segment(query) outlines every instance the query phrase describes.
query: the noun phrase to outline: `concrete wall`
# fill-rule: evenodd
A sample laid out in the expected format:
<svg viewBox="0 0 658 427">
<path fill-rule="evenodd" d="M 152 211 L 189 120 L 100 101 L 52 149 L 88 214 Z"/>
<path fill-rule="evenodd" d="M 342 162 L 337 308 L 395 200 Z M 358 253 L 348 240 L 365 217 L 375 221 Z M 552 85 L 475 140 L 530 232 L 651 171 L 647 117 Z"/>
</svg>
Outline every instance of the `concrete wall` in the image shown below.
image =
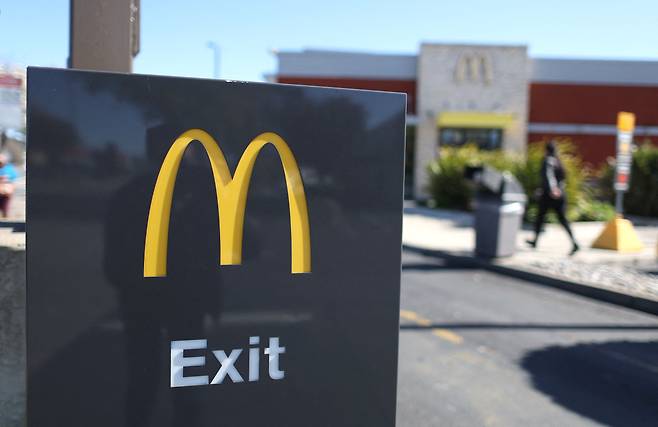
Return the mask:
<svg viewBox="0 0 658 427">
<path fill-rule="evenodd" d="M 439 142 L 437 120 L 439 113 L 447 111 L 470 111 L 512 114 L 514 118 L 513 122 L 504 129 L 503 149 L 525 151 L 528 108 L 528 79 L 530 69 L 526 46 L 510 46 L 422 44 L 418 60 L 417 114 L 418 118 L 414 182 L 416 198 L 425 198 L 427 181 L 426 166 L 436 155 Z M 477 72 L 472 74 L 470 65 L 464 65 L 466 58 L 474 58 L 481 62 Z"/>
</svg>

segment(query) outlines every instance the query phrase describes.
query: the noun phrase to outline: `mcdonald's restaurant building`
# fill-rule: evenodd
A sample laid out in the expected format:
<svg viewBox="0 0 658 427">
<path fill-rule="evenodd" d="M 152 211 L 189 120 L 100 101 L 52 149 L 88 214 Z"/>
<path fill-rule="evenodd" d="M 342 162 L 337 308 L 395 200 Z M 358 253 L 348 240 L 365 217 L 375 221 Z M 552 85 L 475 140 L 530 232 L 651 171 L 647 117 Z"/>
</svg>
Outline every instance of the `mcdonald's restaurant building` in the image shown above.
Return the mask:
<svg viewBox="0 0 658 427">
<path fill-rule="evenodd" d="M 406 175 L 407 191 L 417 199 L 426 198 L 427 165 L 437 155 L 439 146 L 457 146 L 472 142 L 484 149 L 499 149 L 523 152 L 527 144 L 552 138 L 569 138 L 577 147 L 582 158 L 596 167 L 615 154 L 616 118 L 618 111 L 635 112 L 637 119 L 635 141 L 658 143 L 658 61 L 633 61 L 537 58 L 529 57 L 526 45 L 485 45 L 421 44 L 418 55 L 380 54 L 319 50 L 276 52 L 278 67 L 276 73 L 267 77 L 272 82 L 402 92 L 407 93 L 407 144 Z"/>
</svg>

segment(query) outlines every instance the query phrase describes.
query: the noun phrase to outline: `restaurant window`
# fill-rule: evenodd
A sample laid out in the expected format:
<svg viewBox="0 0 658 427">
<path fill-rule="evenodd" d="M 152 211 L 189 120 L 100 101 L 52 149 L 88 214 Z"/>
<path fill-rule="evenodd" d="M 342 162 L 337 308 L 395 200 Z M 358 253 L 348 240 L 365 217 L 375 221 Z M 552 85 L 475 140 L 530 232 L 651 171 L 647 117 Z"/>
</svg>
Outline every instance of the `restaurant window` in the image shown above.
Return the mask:
<svg viewBox="0 0 658 427">
<path fill-rule="evenodd" d="M 440 144 L 443 146 L 459 147 L 468 144 L 476 144 L 480 149 L 487 150 L 493 150 L 502 148 L 502 142 L 503 130 L 500 128 L 440 128 Z"/>
</svg>

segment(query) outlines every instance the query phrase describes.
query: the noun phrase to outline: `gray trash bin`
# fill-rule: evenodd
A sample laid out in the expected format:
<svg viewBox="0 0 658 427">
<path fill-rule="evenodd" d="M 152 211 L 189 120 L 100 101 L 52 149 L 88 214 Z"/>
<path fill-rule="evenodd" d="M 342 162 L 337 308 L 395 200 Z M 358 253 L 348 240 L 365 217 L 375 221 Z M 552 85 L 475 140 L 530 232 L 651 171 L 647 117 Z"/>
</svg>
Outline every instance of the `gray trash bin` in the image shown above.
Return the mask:
<svg viewBox="0 0 658 427">
<path fill-rule="evenodd" d="M 527 199 L 522 187 L 513 175 L 507 172 L 500 172 L 487 166 L 470 170 L 470 176 L 476 183 L 478 187 L 475 203 L 475 222 L 476 240 L 475 251 L 476 255 L 484 257 L 502 257 L 514 255 L 516 247 L 516 238 L 521 225 Z"/>
</svg>

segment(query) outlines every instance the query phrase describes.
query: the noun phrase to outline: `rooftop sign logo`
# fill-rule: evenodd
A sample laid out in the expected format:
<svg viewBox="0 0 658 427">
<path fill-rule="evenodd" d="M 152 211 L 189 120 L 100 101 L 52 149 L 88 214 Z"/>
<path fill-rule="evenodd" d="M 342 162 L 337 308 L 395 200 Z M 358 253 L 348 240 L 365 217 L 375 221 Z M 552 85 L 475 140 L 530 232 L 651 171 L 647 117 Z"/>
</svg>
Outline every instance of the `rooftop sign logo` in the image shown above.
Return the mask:
<svg viewBox="0 0 658 427">
<path fill-rule="evenodd" d="M 489 85 L 493 79 L 493 73 L 490 59 L 486 55 L 478 53 L 465 53 L 460 56 L 455 69 L 455 80 L 460 83 L 465 81 L 469 81 L 474 83 L 481 82 Z"/>
<path fill-rule="evenodd" d="M 167 273 L 167 253 L 169 224 L 173 193 L 178 170 L 185 150 L 191 142 L 197 141 L 202 144 L 210 160 L 216 192 L 219 220 L 220 265 L 241 265 L 244 218 L 248 188 L 256 159 L 261 149 L 268 144 L 272 144 L 277 151 L 283 166 L 288 196 L 291 234 L 291 273 L 307 273 L 311 271 L 311 259 L 310 232 L 306 200 L 302 178 L 295 158 L 287 143 L 277 134 L 269 132 L 260 134 L 250 142 L 243 154 L 232 177 L 224 155 L 216 141 L 205 131 L 198 129 L 191 129 L 180 135 L 174 142 L 165 156 L 154 187 L 147 223 L 144 256 L 144 277 L 164 277 Z"/>
</svg>

